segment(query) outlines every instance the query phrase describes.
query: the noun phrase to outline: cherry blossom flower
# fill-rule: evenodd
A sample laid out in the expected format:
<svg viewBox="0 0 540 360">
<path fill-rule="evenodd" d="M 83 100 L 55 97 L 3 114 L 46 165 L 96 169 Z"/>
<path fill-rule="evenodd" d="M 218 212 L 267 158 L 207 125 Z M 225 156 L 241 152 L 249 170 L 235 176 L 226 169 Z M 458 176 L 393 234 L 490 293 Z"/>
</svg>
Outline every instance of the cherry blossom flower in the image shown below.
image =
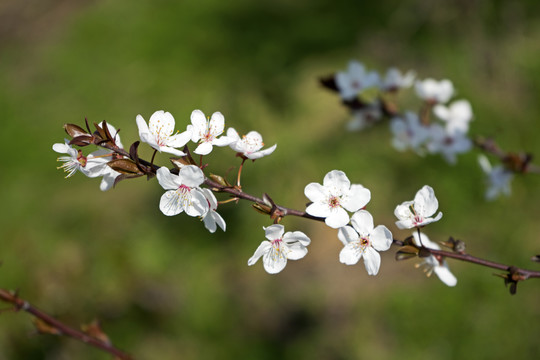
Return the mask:
<svg viewBox="0 0 540 360">
<path fill-rule="evenodd" d="M 437 103 L 446 103 L 452 96 L 454 92 L 453 83 L 449 80 L 443 80 L 439 81 L 429 78 L 422 81 L 417 80 L 415 84 L 415 89 L 417 94 L 420 98 L 430 102 Z"/>
<path fill-rule="evenodd" d="M 204 214 L 203 221 L 205 226 L 212 234 L 216 231 L 218 225 L 224 232 L 226 229 L 226 224 L 224 220 L 215 210 L 217 210 L 218 204 L 217 200 L 212 191 L 206 188 L 202 188 L 201 190 L 207 201 L 209 209 L 205 215 Z"/>
<path fill-rule="evenodd" d="M 469 124 L 473 117 L 472 109 L 470 103 L 466 100 L 458 100 L 460 101 L 455 101 L 448 106 L 440 104 L 435 105 L 433 109 L 435 115 L 446 123 L 446 131 L 451 134 L 455 132 L 467 133 L 469 129 Z"/>
<path fill-rule="evenodd" d="M 137 115 L 136 120 L 139 131 L 139 135 L 142 141 L 149 144 L 153 148 L 161 152 L 169 153 L 178 156 L 184 156 L 185 153 L 176 149 L 184 146 L 191 139 L 191 133 L 189 130 L 181 133 L 177 133 L 173 135 L 174 131 L 175 123 L 174 117 L 170 113 L 160 110 L 153 113 L 147 125 L 147 124 L 141 115 Z"/>
<path fill-rule="evenodd" d="M 352 227 L 347 225 L 339 229 L 338 237 L 345 246 L 340 253 L 340 262 L 349 265 L 354 265 L 363 257 L 366 270 L 369 275 L 377 275 L 380 267 L 381 257 L 377 251 L 386 251 L 391 247 L 393 239 L 392 234 L 384 225 L 379 225 L 374 228 L 373 218 L 369 211 L 361 210 L 351 216 L 351 223 Z"/>
<path fill-rule="evenodd" d="M 499 165 L 494 167 L 493 168 L 486 156 L 480 154 L 478 158 L 479 163 L 487 178 L 488 188 L 485 193 L 486 200 L 493 200 L 499 196 L 499 194 L 503 194 L 509 196 L 511 192 L 510 182 L 513 178 L 514 174 L 503 166 Z"/>
<path fill-rule="evenodd" d="M 346 225 L 349 221 L 349 215 L 345 210 L 352 212 L 357 211 L 362 208 L 370 201 L 371 195 L 370 190 L 358 184 L 352 185 L 344 172 L 337 170 L 333 170 L 324 177 L 323 184 L 315 183 L 311 183 L 306 186 L 304 192 L 306 197 L 313 202 L 306 208 L 306 212 L 313 216 L 325 218 L 325 223 L 332 228 L 339 228 Z"/>
<path fill-rule="evenodd" d="M 346 72 L 338 72 L 335 77 L 336 84 L 341 96 L 345 100 L 351 100 L 355 98 L 360 91 L 370 87 L 377 86 L 379 82 L 379 76 L 375 71 L 367 72 L 363 64 L 357 61 L 350 61 Z"/>
<path fill-rule="evenodd" d="M 353 117 L 351 121 L 345 126 L 348 131 L 359 131 L 371 126 L 382 118 L 382 113 L 379 101 L 357 110 L 353 110 Z"/>
<path fill-rule="evenodd" d="M 398 90 L 402 88 L 406 88 L 411 87 L 414 81 L 415 75 L 415 71 L 409 71 L 403 75 L 400 70 L 396 68 L 389 68 L 382 82 L 381 86 L 382 90 L 387 91 L 394 91 Z"/>
<path fill-rule="evenodd" d="M 224 131 L 224 116 L 219 112 L 214 112 L 208 121 L 203 112 L 199 110 L 194 110 L 191 115 L 191 119 L 192 125 L 188 125 L 188 131 L 192 132 L 191 139 L 195 143 L 199 142 L 198 146 L 193 152 L 200 155 L 207 155 L 212 151 L 213 145 L 218 146 L 227 146 L 233 142 L 234 140 L 226 136 L 219 137 Z"/>
<path fill-rule="evenodd" d="M 463 132 L 456 130 L 449 132 L 448 128 L 444 128 L 438 124 L 433 124 L 429 127 L 430 137 L 426 145 L 427 148 L 430 153 L 441 153 L 449 164 L 454 164 L 458 161 L 456 155 L 468 152 L 472 149 L 472 141 Z"/>
<path fill-rule="evenodd" d="M 417 114 L 407 111 L 403 118 L 395 117 L 391 120 L 390 125 L 391 130 L 394 136 L 392 140 L 392 144 L 397 151 L 404 151 L 410 148 L 418 154 L 423 156 L 424 152 L 424 148 L 423 146 L 430 136 L 429 128 L 421 124 Z"/>
<path fill-rule="evenodd" d="M 241 139 L 238 134 L 234 128 L 229 128 L 227 131 L 227 137 L 233 141 L 229 145 L 233 150 L 241 154 L 246 158 L 253 160 L 261 158 L 272 153 L 276 148 L 278 144 L 275 144 L 269 148 L 261 150 L 264 145 L 262 137 L 259 133 L 255 131 L 251 131 L 246 135 L 244 135 Z"/>
<path fill-rule="evenodd" d="M 434 272 L 445 285 L 452 287 L 457 284 L 457 278 L 451 273 L 447 263 L 445 260 L 435 256 L 431 255 L 422 259 L 424 261 L 416 265 L 417 268 L 422 268 L 428 277 Z M 436 250 L 440 250 L 440 246 L 436 243 L 431 241 L 424 233 L 420 233 L 421 238 L 419 238 L 419 234 L 417 232 L 413 232 L 413 239 L 414 243 L 418 246 L 423 246 L 427 248 Z"/>
<path fill-rule="evenodd" d="M 284 225 L 275 224 L 265 228 L 265 236 L 269 241 L 262 241 L 252 257 L 248 261 L 249 266 L 254 265 L 262 255 L 264 269 L 271 274 L 276 274 L 283 270 L 287 264 L 287 260 L 297 260 L 302 258 L 306 255 L 308 251 L 306 247 L 310 244 L 310 240 L 303 232 L 297 231 L 284 233 Z"/>
<path fill-rule="evenodd" d="M 396 224 L 399 229 L 407 229 L 424 226 L 430 223 L 440 220 L 442 217 L 442 212 L 438 213 L 435 218 L 431 217 L 437 211 L 438 205 L 438 201 L 434 194 L 434 190 L 430 186 L 426 185 L 417 192 L 413 201 L 406 201 L 396 207 L 394 213 L 398 220 Z"/>
<path fill-rule="evenodd" d="M 157 179 L 159 183 L 166 191 L 161 197 L 159 206 L 161 211 L 168 216 L 174 216 L 184 211 L 190 216 L 204 216 L 209 209 L 209 207 L 207 199 L 199 187 L 204 181 L 204 175 L 201 169 L 193 165 L 188 165 L 181 168 L 178 175 L 172 174 L 167 167 L 160 167 L 157 172 Z"/>
</svg>

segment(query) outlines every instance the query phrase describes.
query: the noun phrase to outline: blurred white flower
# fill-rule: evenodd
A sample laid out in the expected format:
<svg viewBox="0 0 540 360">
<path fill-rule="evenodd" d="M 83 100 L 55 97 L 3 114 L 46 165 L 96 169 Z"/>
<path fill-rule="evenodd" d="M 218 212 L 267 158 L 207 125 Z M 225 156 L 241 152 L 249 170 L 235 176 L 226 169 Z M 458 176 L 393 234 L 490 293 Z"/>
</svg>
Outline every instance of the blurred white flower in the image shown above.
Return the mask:
<svg viewBox="0 0 540 360">
<path fill-rule="evenodd" d="M 415 84 L 415 89 L 417 94 L 420 98 L 430 102 L 437 103 L 446 103 L 452 96 L 454 92 L 453 83 L 449 80 L 444 80 L 438 81 L 430 78 L 423 80 L 417 80 Z"/>
<path fill-rule="evenodd" d="M 398 90 L 402 88 L 406 88 L 411 87 L 414 81 L 416 75 L 414 71 L 409 71 L 404 74 L 398 69 L 393 67 L 388 69 L 386 74 L 382 82 L 381 86 L 382 90 L 387 91 L 394 91 Z"/>
<path fill-rule="evenodd" d="M 161 110 L 153 113 L 149 121 L 148 126 L 147 124 L 141 115 L 137 115 L 136 122 L 138 126 L 140 139 L 144 142 L 148 144 L 153 148 L 159 151 L 169 153 L 178 156 L 184 156 L 185 153 L 175 148 L 183 147 L 190 139 L 191 135 L 190 131 L 174 134 L 175 121 L 173 116 L 168 112 Z"/>
<path fill-rule="evenodd" d="M 233 141 L 229 145 L 233 150 L 241 154 L 245 157 L 253 160 L 261 158 L 272 153 L 276 148 L 278 144 L 275 144 L 269 148 L 261 150 L 264 145 L 262 137 L 259 133 L 255 131 L 251 131 L 246 135 L 241 138 L 240 137 L 234 128 L 229 128 L 227 131 L 227 137 Z"/>
<path fill-rule="evenodd" d="M 349 265 L 354 265 L 363 257 L 366 270 L 369 275 L 377 275 L 380 267 L 381 257 L 377 251 L 385 251 L 389 249 L 393 241 L 392 234 L 384 225 L 379 225 L 374 227 L 372 215 L 367 211 L 361 210 L 351 216 L 351 223 L 352 227 L 347 225 L 339 229 L 338 237 L 345 246 L 340 253 L 340 262 Z"/>
<path fill-rule="evenodd" d="M 391 120 L 390 125 L 391 130 L 394 136 L 392 140 L 392 145 L 399 151 L 404 151 L 410 148 L 418 154 L 423 156 L 424 152 L 424 145 L 430 134 L 429 128 L 421 124 L 417 114 L 407 111 L 402 118 L 400 117 L 395 117 Z"/>
<path fill-rule="evenodd" d="M 248 261 L 249 266 L 254 265 L 262 255 L 264 268 L 269 274 L 274 274 L 278 273 L 284 269 L 288 260 L 297 260 L 302 258 L 306 255 L 308 251 L 306 247 L 310 244 L 310 239 L 303 233 L 299 231 L 284 233 L 284 225 L 275 224 L 265 228 L 265 236 L 269 241 L 262 241 L 252 257 Z"/>
<path fill-rule="evenodd" d="M 377 86 L 379 83 L 379 75 L 375 71 L 367 72 L 363 64 L 357 61 L 350 61 L 346 72 L 338 72 L 335 77 L 336 84 L 341 96 L 345 100 L 353 100 L 358 94 L 358 93 L 367 88 Z"/>
<path fill-rule="evenodd" d="M 429 128 L 430 136 L 426 144 L 426 146 L 429 152 L 434 154 L 441 153 L 449 164 L 454 164 L 458 161 L 456 155 L 468 152 L 472 149 L 472 141 L 468 138 L 464 132 L 456 130 L 449 132 L 448 129 L 443 127 L 438 124 L 432 124 Z"/>
<path fill-rule="evenodd" d="M 437 211 L 438 205 L 438 201 L 434 194 L 434 190 L 430 186 L 426 185 L 417 192 L 413 201 L 406 201 L 396 207 L 394 213 L 398 220 L 395 225 L 401 229 L 407 229 L 424 226 L 430 223 L 440 220 L 442 217 L 442 212 L 438 213 L 435 218 L 431 217 Z"/>
<path fill-rule="evenodd" d="M 422 259 L 424 261 L 416 265 L 417 268 L 422 268 L 428 277 L 434 272 L 445 285 L 452 287 L 457 284 L 457 279 L 450 271 L 447 262 L 443 259 L 438 259 L 435 255 L 431 255 Z M 430 249 L 440 250 L 440 246 L 434 242 L 430 241 L 430 240 L 425 234 L 421 233 L 421 239 L 416 231 L 415 233 L 414 231 L 413 236 L 414 243 L 418 246 L 423 246 Z"/>
<path fill-rule="evenodd" d="M 361 185 L 355 184 L 352 185 L 344 172 L 336 170 L 333 170 L 324 177 L 323 184 L 315 183 L 311 183 L 306 186 L 304 192 L 306 197 L 313 202 L 306 208 L 306 212 L 311 215 L 317 217 L 325 218 L 325 223 L 332 228 L 339 228 L 345 226 L 349 221 L 349 216 L 346 210 L 353 212 L 357 211 L 364 207 L 370 200 L 371 195 L 369 190 Z"/>
<path fill-rule="evenodd" d="M 433 109 L 435 115 L 446 123 L 446 132 L 451 134 L 455 132 L 467 133 L 469 129 L 469 124 L 473 117 L 472 109 L 468 100 L 458 100 L 447 106 L 440 104 L 435 105 Z"/>
<path fill-rule="evenodd" d="M 485 193 L 486 200 L 493 200 L 501 194 L 508 196 L 510 195 L 511 191 L 510 183 L 513 178 L 514 174 L 503 166 L 499 165 L 493 168 L 485 155 L 479 155 L 478 161 L 482 169 L 486 175 L 487 185 L 488 183 L 488 188 Z"/>
</svg>

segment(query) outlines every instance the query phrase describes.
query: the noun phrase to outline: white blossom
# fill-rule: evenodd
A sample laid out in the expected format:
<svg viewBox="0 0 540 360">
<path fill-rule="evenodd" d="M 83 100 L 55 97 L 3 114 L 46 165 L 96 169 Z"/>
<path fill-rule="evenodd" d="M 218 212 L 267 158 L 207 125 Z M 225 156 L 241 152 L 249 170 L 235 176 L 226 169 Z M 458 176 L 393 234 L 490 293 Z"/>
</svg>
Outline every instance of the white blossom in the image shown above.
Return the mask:
<svg viewBox="0 0 540 360">
<path fill-rule="evenodd" d="M 390 125 L 391 130 L 394 136 L 392 140 L 392 146 L 399 151 L 404 151 L 410 148 L 418 154 L 423 156 L 424 152 L 424 143 L 428 140 L 430 133 L 429 128 L 421 124 L 417 114 L 407 111 L 403 118 L 395 117 L 391 120 Z"/>
<path fill-rule="evenodd" d="M 191 122 L 193 123 L 186 128 L 191 132 L 191 140 L 194 142 L 199 144 L 193 152 L 200 155 L 206 155 L 210 153 L 214 146 L 227 146 L 233 142 L 234 140 L 226 136 L 219 137 L 224 131 L 224 116 L 219 112 L 214 112 L 209 120 L 207 119 L 203 112 L 199 110 L 194 110 L 191 115 Z"/>
<path fill-rule="evenodd" d="M 454 92 L 453 85 L 451 81 L 446 79 L 439 81 L 430 78 L 423 80 L 417 80 L 415 84 L 415 89 L 417 94 L 420 98 L 430 102 L 437 103 L 446 103 L 452 96 Z"/>
<path fill-rule="evenodd" d="M 433 109 L 435 115 L 446 123 L 446 132 L 452 134 L 455 132 L 467 133 L 469 129 L 469 124 L 473 117 L 472 109 L 468 100 L 458 100 L 447 106 L 440 104 L 435 105 Z"/>
<path fill-rule="evenodd" d="M 168 112 L 161 110 L 153 113 L 149 121 L 148 126 L 147 124 L 141 115 L 137 115 L 136 122 L 138 126 L 140 139 L 144 142 L 149 144 L 153 148 L 161 152 L 169 153 L 178 156 L 184 156 L 185 153 L 176 149 L 184 146 L 191 139 L 191 134 L 189 130 L 181 133 L 177 133 L 173 135 L 174 131 L 175 123 L 174 117 Z"/>
<path fill-rule="evenodd" d="M 430 136 L 426 144 L 426 146 L 429 152 L 434 154 L 441 153 L 449 164 L 454 164 L 458 161 L 456 155 L 468 152 L 472 149 L 472 141 L 463 132 L 456 130 L 449 132 L 448 129 L 443 127 L 438 124 L 432 124 L 429 128 Z"/>
<path fill-rule="evenodd" d="M 457 278 L 451 273 L 447 263 L 444 259 L 441 259 L 433 255 L 423 258 L 422 262 L 416 265 L 417 268 L 422 268 L 428 277 L 434 272 L 445 285 L 452 287 L 457 284 Z M 436 243 L 431 241 L 424 233 L 420 233 L 421 239 L 416 231 L 413 234 L 413 239 L 414 243 L 418 246 L 423 246 L 427 248 L 436 250 L 440 250 L 440 246 Z"/>
<path fill-rule="evenodd" d="M 411 87 L 414 81 L 416 75 L 414 71 L 409 71 L 403 74 L 399 69 L 393 67 L 388 69 L 386 74 L 381 84 L 381 88 L 386 91 L 393 91 L 398 90 L 402 88 L 406 88 Z"/>
<path fill-rule="evenodd" d="M 245 157 L 253 160 L 261 158 L 272 153 L 277 148 L 277 143 L 267 149 L 261 150 L 264 145 L 262 137 L 259 133 L 255 131 L 251 131 L 246 135 L 241 138 L 240 137 L 234 128 L 229 128 L 227 131 L 227 137 L 233 141 L 229 144 L 230 148 L 237 152 L 242 154 Z"/>
<path fill-rule="evenodd" d="M 338 237 L 345 246 L 340 253 L 340 262 L 349 265 L 354 265 L 363 257 L 365 268 L 369 275 L 377 275 L 380 267 L 381 259 L 378 251 L 385 251 L 390 248 L 393 240 L 391 232 L 383 225 L 374 226 L 372 217 L 370 213 L 364 210 L 360 210 L 351 216 L 351 223 L 352 227 L 347 225 L 339 229 Z"/>
<path fill-rule="evenodd" d="M 434 215 L 438 208 L 438 201 L 431 186 L 426 185 L 417 192 L 413 201 L 406 201 L 396 207 L 394 213 L 398 220 L 396 223 L 397 227 L 401 229 L 407 229 L 424 226 L 430 223 L 440 220 L 442 218 L 442 214 L 440 211 L 433 219 L 432 215 Z"/>
<path fill-rule="evenodd" d="M 362 130 L 367 127 L 371 126 L 382 118 L 382 113 L 381 109 L 380 102 L 376 101 L 374 103 L 360 109 L 354 110 L 352 114 L 353 118 L 347 123 L 346 128 L 349 131 L 358 131 Z"/>
<path fill-rule="evenodd" d="M 306 212 L 311 215 L 317 217 L 325 218 L 325 223 L 332 228 L 339 228 L 346 225 L 349 221 L 349 216 L 346 210 L 353 212 L 357 211 L 365 206 L 370 200 L 371 194 L 369 190 L 361 185 L 355 184 L 352 185 L 344 172 L 336 170 L 333 170 L 324 177 L 323 184 L 315 183 L 311 183 L 306 186 L 304 192 L 306 197 L 313 202 L 306 208 Z"/>
<path fill-rule="evenodd" d="M 269 274 L 274 274 L 278 273 L 284 269 L 288 260 L 297 260 L 302 258 L 306 255 L 308 251 L 306 247 L 310 244 L 310 240 L 303 232 L 297 231 L 284 233 L 284 225 L 275 224 L 265 228 L 265 236 L 268 240 L 262 241 L 252 257 L 248 261 L 249 266 L 254 265 L 262 255 L 264 268 Z"/>
<path fill-rule="evenodd" d="M 336 84 L 341 96 L 345 100 L 352 100 L 363 90 L 370 87 L 377 86 L 379 83 L 379 76 L 375 71 L 367 72 L 363 64 L 357 61 L 350 61 L 346 72 L 338 72 L 335 77 Z"/>
<path fill-rule="evenodd" d="M 485 193 L 486 200 L 493 200 L 499 196 L 499 194 L 503 194 L 509 196 L 511 192 L 510 182 L 512 181 L 514 174 L 503 166 L 499 165 L 494 167 L 493 168 L 486 156 L 482 155 L 479 155 L 478 160 L 481 167 L 483 171 L 486 175 L 486 179 L 488 187 Z"/>
<path fill-rule="evenodd" d="M 159 183 L 166 191 L 161 197 L 159 206 L 161 211 L 168 216 L 176 215 L 184 211 L 190 216 L 204 216 L 209 209 L 208 201 L 199 187 L 204 181 L 204 175 L 201 169 L 193 165 L 188 165 L 179 170 L 179 174 L 177 175 L 171 173 L 168 168 L 164 167 L 159 168 L 157 172 L 157 179 Z"/>
</svg>

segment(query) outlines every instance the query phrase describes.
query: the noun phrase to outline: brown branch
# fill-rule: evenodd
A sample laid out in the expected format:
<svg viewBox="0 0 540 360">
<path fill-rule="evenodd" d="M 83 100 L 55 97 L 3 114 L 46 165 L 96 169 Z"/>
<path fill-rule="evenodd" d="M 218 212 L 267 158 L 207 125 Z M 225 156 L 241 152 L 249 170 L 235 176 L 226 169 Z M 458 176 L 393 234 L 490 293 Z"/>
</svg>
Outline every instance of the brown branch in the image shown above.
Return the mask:
<svg viewBox="0 0 540 360">
<path fill-rule="evenodd" d="M 59 335 L 64 335 L 72 338 L 99 349 L 115 356 L 116 358 L 124 360 L 134 360 L 131 356 L 121 351 L 110 344 L 89 335 L 81 331 L 75 329 L 63 323 L 56 319 L 22 299 L 15 293 L 10 292 L 4 289 L 0 289 L 0 300 L 13 304 L 16 311 L 22 310 L 32 315 L 54 329 L 57 330 Z"/>
</svg>

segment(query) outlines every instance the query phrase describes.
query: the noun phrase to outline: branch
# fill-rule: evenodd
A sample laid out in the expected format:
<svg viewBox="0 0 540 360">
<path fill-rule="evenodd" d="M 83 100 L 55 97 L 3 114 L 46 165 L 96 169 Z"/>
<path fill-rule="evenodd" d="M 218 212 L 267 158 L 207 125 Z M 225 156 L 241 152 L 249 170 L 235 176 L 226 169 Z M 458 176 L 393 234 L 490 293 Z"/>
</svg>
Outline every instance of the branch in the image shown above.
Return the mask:
<svg viewBox="0 0 540 360">
<path fill-rule="evenodd" d="M 131 356 L 121 351 L 108 342 L 89 335 L 81 331 L 75 329 L 63 323 L 37 308 L 26 301 L 18 297 L 16 293 L 10 292 L 4 289 L 0 289 L 0 300 L 13 304 L 16 311 L 22 310 L 32 315 L 56 331 L 57 335 L 65 335 L 113 355 L 117 358 L 123 360 L 134 360 Z"/>
</svg>

